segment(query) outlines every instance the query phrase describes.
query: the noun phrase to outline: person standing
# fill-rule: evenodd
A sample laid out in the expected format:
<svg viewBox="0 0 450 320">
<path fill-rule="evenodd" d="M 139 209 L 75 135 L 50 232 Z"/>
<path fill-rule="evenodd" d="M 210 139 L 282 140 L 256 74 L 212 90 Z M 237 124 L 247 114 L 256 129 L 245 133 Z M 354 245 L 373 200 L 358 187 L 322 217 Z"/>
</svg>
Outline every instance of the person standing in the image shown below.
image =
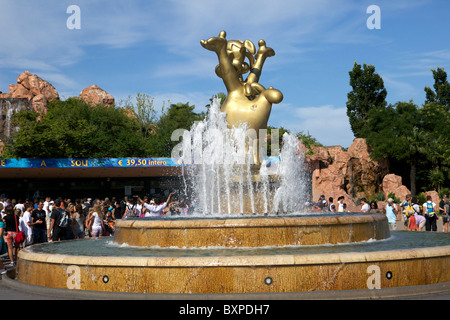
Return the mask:
<svg viewBox="0 0 450 320">
<path fill-rule="evenodd" d="M 448 225 L 450 221 L 450 203 L 448 199 L 448 197 L 445 201 L 444 205 L 443 220 L 443 232 L 448 232 Z"/>
<path fill-rule="evenodd" d="M 8 249 L 5 240 L 4 241 L 5 224 L 3 221 L 3 219 L 0 219 L 0 255 L 2 255 L 8 252 Z M 0 261 L 0 265 L 1 271 L 0 269 L 0 274 L 5 274 L 7 271 L 2 261 Z M 3 205 L 4 204 L 0 203 L 0 211 L 3 209 Z"/>
<path fill-rule="evenodd" d="M 438 214 L 442 216 L 443 215 L 445 210 L 444 209 L 445 203 L 448 198 L 447 195 L 444 194 L 442 198 L 441 200 L 440 198 L 438 209 L 437 207 L 438 213 Z"/>
<path fill-rule="evenodd" d="M 437 231 L 437 225 L 436 221 L 437 221 L 436 209 L 436 205 L 432 200 L 431 196 L 429 194 L 427 197 L 427 202 L 423 204 L 423 212 L 426 220 L 425 229 L 427 231 Z"/>
<path fill-rule="evenodd" d="M 103 211 L 100 205 L 96 204 L 93 207 L 93 212 L 88 221 L 88 225 L 90 228 L 92 237 L 99 237 L 103 235 L 105 231 L 104 225 L 103 222 Z"/>
<path fill-rule="evenodd" d="M 9 266 L 15 266 L 15 258 L 17 258 L 17 255 L 20 248 L 20 244 L 15 241 L 16 236 L 19 230 L 18 227 L 20 221 L 18 216 L 14 214 L 14 210 L 12 206 L 7 206 L 5 210 L 5 215 L 3 219 L 5 223 L 5 229 L 6 235 L 5 233 L 4 239 L 7 245 L 8 249 L 8 253 L 10 261 Z"/>
<path fill-rule="evenodd" d="M 20 223 L 22 232 L 25 232 L 26 238 L 24 245 L 25 246 L 31 245 L 33 242 L 33 233 L 32 212 L 34 208 L 32 203 L 28 203 L 26 206 L 21 218 L 20 219 L 21 223 Z"/>
<path fill-rule="evenodd" d="M 72 215 L 72 226 L 71 224 L 73 234 L 75 239 L 82 238 L 86 237 L 85 236 L 85 220 L 86 216 L 81 204 L 77 200 L 76 202 L 75 209 Z"/>
<path fill-rule="evenodd" d="M 68 215 L 65 210 L 64 201 L 63 203 L 60 199 L 56 199 L 54 203 L 55 207 L 51 213 L 51 223 L 50 228 L 47 235 L 49 240 L 53 241 L 66 240 L 67 229 L 69 226 L 69 219 Z M 50 238 L 50 230 L 53 232 Z"/>
<path fill-rule="evenodd" d="M 372 201 L 370 204 L 370 213 L 381 213 L 380 208 L 379 210 L 378 205 L 376 201 Z"/>
<path fill-rule="evenodd" d="M 414 214 L 409 216 L 407 222 L 407 226 L 408 230 L 413 231 L 417 231 L 418 229 L 418 227 L 415 216 Z"/>
<path fill-rule="evenodd" d="M 338 206 L 337 211 L 339 212 L 343 212 L 345 211 L 344 204 L 344 196 L 339 196 L 337 202 L 338 200 Z"/>
<path fill-rule="evenodd" d="M 50 214 L 51 215 L 51 209 L 52 202 L 50 197 L 46 197 L 45 201 L 43 203 L 43 210 L 44 210 L 46 214 L 45 222 L 46 222 L 47 232 L 47 234 L 50 228 L 51 222 Z"/>
<path fill-rule="evenodd" d="M 421 209 L 420 211 L 419 201 L 417 197 L 413 197 L 412 200 L 412 204 L 414 212 L 414 215 L 417 226 L 417 231 L 423 231 L 423 227 L 425 226 L 426 220 L 425 222 L 425 218 L 422 214 Z"/>
<path fill-rule="evenodd" d="M 329 197 L 328 204 L 328 210 L 331 212 L 336 212 L 336 206 L 335 206 L 333 197 Z"/>
<path fill-rule="evenodd" d="M 170 203 L 170 199 L 174 192 L 173 192 L 171 193 L 170 193 L 167 200 L 163 203 L 159 205 L 157 205 L 152 199 L 148 205 L 143 199 L 139 198 L 138 199 L 144 207 L 148 210 L 146 213 L 146 217 L 159 216 L 161 216 L 162 211 L 167 207 L 168 203 Z"/>
<path fill-rule="evenodd" d="M 87 198 L 86 202 L 84 203 L 85 207 L 84 206 L 85 212 L 85 216 L 88 216 L 89 210 L 92 206 L 92 198 Z"/>
<path fill-rule="evenodd" d="M 393 199 L 391 198 L 389 198 L 386 207 L 386 216 L 388 220 L 390 230 L 396 230 L 397 228 L 396 224 L 397 218 L 397 209 Z"/>
<path fill-rule="evenodd" d="M 44 209 L 44 202 L 40 201 L 39 200 L 38 207 L 38 208 L 32 211 L 31 215 L 32 219 L 31 225 L 33 228 L 33 243 L 42 243 L 47 242 L 47 232 L 46 217 L 47 215 L 45 210 Z"/>
<path fill-rule="evenodd" d="M 402 201 L 399 206 L 398 214 L 402 216 L 403 218 L 404 223 L 405 227 L 408 227 L 409 223 L 408 222 L 409 217 L 412 213 L 412 211 L 410 210 L 412 207 L 412 196 L 411 194 L 407 194 L 405 198 L 406 199 Z"/>
<path fill-rule="evenodd" d="M 443 229 L 447 228 L 446 227 L 446 225 L 448 230 L 447 221 L 447 217 L 445 214 L 445 206 L 446 202 L 448 199 L 447 195 L 444 194 L 441 199 L 440 198 L 438 209 L 437 207 L 438 213 L 443 219 Z"/>
<path fill-rule="evenodd" d="M 368 213 L 370 209 L 370 205 L 368 204 L 366 199 L 364 198 L 362 198 L 361 201 L 362 206 L 361 208 L 361 212 L 366 213 Z"/>
</svg>

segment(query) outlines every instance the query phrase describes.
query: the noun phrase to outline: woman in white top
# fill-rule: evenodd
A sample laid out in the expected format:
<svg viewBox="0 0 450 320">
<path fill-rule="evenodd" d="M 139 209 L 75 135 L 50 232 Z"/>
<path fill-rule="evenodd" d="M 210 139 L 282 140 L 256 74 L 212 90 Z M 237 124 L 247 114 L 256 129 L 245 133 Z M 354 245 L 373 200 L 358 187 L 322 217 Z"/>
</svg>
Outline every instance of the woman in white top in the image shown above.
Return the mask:
<svg viewBox="0 0 450 320">
<path fill-rule="evenodd" d="M 344 198 L 345 197 L 342 196 L 338 197 L 338 209 L 337 207 L 338 211 L 337 209 L 338 212 L 343 212 L 345 211 L 344 204 Z"/>
<path fill-rule="evenodd" d="M 93 212 L 91 216 L 89 218 L 89 224 L 91 231 L 92 238 L 93 237 L 97 237 L 102 236 L 102 235 L 104 231 L 103 218 L 103 214 L 101 208 L 97 203 L 93 208 Z"/>
</svg>

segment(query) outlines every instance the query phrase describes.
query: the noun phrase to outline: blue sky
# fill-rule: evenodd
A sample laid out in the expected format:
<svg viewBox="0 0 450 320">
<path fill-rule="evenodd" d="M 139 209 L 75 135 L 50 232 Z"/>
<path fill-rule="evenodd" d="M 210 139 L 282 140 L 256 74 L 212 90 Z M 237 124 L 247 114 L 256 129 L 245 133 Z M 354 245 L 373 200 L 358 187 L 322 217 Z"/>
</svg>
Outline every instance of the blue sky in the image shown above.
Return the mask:
<svg viewBox="0 0 450 320">
<path fill-rule="evenodd" d="M 337 0 L 297 0 L 261 1 L 167 0 L 162 1 L 50 0 L 31 1 L 19 0 L 0 0 L 0 91 L 8 92 L 8 85 L 16 83 L 17 76 L 26 70 L 52 83 L 62 98 L 77 96 L 85 87 L 96 84 L 114 96 L 117 101 L 143 92 L 155 98 L 155 105 L 180 102 L 194 104 L 197 111 L 204 111 L 210 97 L 219 92 L 225 92 L 225 87 L 214 71 L 217 61 L 215 54 L 202 48 L 199 40 L 218 35 L 221 30 L 226 30 L 228 39 L 250 40 L 257 46 L 258 39 L 264 39 L 277 54 L 265 62 L 260 83 L 266 87 L 272 86 L 284 92 L 284 102 L 273 106 L 269 125 L 282 126 L 295 132 L 308 132 L 324 145 L 340 145 L 347 148 L 352 142 L 353 137 L 346 114 L 347 93 L 351 90 L 348 73 L 353 67 L 354 62 L 372 64 L 383 78 L 388 94 L 388 103 L 413 100 L 421 106 L 425 98 L 424 87 L 433 85 L 431 69 L 438 66 L 450 70 L 450 2 L 446 0 L 341 1 Z M 70 4 L 80 7 L 80 29 L 67 29 L 67 21 L 72 14 L 66 12 Z M 366 23 L 372 13 L 365 12 L 371 4 L 380 7 L 380 29 L 369 29 Z"/>
</svg>

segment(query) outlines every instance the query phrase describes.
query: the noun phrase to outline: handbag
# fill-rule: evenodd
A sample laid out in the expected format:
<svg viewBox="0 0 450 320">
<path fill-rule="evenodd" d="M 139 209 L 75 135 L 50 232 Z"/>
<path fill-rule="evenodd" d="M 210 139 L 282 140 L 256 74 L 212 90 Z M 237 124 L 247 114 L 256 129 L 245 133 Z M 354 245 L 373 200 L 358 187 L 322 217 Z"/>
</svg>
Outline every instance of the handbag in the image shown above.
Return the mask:
<svg viewBox="0 0 450 320">
<path fill-rule="evenodd" d="M 14 239 L 14 241 L 16 244 L 20 244 L 24 242 L 25 240 L 25 233 L 23 231 L 19 231 L 18 229 L 17 222 L 17 216 L 15 216 L 16 230 L 16 235 Z"/>
</svg>

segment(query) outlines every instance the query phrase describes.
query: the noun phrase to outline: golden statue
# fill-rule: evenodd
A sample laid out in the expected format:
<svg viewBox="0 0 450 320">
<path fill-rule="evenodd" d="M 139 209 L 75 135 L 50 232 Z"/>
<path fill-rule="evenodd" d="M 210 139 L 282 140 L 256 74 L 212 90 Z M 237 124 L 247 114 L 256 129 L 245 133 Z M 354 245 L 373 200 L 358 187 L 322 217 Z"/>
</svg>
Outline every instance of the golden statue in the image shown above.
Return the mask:
<svg viewBox="0 0 450 320">
<path fill-rule="evenodd" d="M 267 89 L 258 82 L 260 77 L 263 65 L 266 59 L 275 55 L 274 49 L 266 46 L 264 39 L 258 42 L 259 47 L 257 53 L 253 43 L 248 40 L 243 41 L 239 40 L 233 40 L 227 41 L 225 31 L 221 31 L 218 37 L 213 37 L 207 40 L 200 40 L 201 45 L 208 50 L 216 52 L 219 60 L 219 64 L 216 68 L 216 73 L 223 81 L 227 90 L 227 97 L 222 106 L 221 111 L 226 113 L 227 121 L 230 127 L 244 123 L 248 123 L 248 128 L 256 130 L 256 146 L 259 146 L 259 129 L 266 129 L 272 106 L 272 104 L 280 103 L 283 98 L 282 93 L 278 90 L 271 87 Z M 258 148 L 254 148 L 253 160 L 255 164 L 260 164 Z M 243 75 L 250 72 L 246 80 L 244 82 Z M 245 62 L 245 58 L 248 58 L 249 63 Z"/>
</svg>

